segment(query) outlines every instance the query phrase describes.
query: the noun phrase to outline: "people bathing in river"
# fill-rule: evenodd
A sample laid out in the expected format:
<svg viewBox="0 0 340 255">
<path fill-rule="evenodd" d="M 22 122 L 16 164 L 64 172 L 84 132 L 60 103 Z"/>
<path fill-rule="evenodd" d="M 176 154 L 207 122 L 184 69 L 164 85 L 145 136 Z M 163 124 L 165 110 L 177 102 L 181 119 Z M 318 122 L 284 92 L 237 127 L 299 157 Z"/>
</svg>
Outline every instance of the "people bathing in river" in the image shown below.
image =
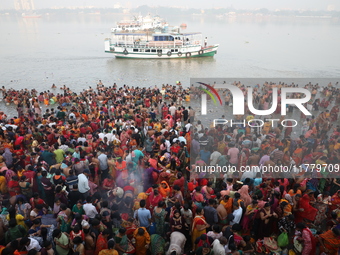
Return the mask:
<svg viewBox="0 0 340 255">
<path fill-rule="evenodd" d="M 267 125 L 262 128 L 222 125 L 206 126 L 203 121 L 193 123 L 198 117 L 193 107 L 179 97 L 200 95 L 201 91 L 191 87 L 164 85 L 161 89 L 114 85 L 106 88 L 100 80 L 96 89 L 90 88 L 79 93 L 75 93 L 64 85 L 61 93 L 55 93 L 56 85 L 52 86 L 53 91 L 19 90 L 1 88 L 5 103 L 16 105 L 18 114 L 17 118 L 8 118 L 5 111 L 0 112 L 0 186 L 2 211 L 0 218 L 1 254 L 35 254 L 39 251 L 43 254 L 137 254 L 190 254 L 208 254 L 221 249 L 227 254 L 252 253 L 256 247 L 257 252 L 267 252 L 279 246 L 284 250 L 293 246 L 300 247 L 303 254 L 315 254 L 318 250 L 330 254 L 336 254 L 340 246 L 338 241 L 340 180 L 327 172 L 276 176 L 269 176 L 260 172 L 264 167 L 287 166 L 293 164 L 302 168 L 312 164 L 340 166 L 340 128 L 336 122 L 339 113 L 340 89 L 332 85 L 322 88 L 318 85 L 306 84 L 313 93 L 313 117 L 302 116 L 303 128 L 299 127 L 299 136 L 293 137 L 295 129 L 289 130 L 280 125 L 273 127 Z M 256 174 L 196 172 L 196 167 L 210 166 L 231 166 L 238 170 L 243 166 L 252 166 L 259 170 Z M 270 107 L 271 96 L 261 103 L 262 98 L 274 87 L 295 86 L 268 82 L 254 89 L 256 101 L 264 109 Z M 225 98 L 229 103 L 224 106 L 229 108 L 233 99 L 225 91 Z M 239 82 L 234 83 L 246 93 L 247 89 Z M 315 101 L 319 93 L 327 100 Z M 297 92 L 292 98 L 301 96 Z M 318 234 L 316 239 L 311 234 Z"/>
</svg>

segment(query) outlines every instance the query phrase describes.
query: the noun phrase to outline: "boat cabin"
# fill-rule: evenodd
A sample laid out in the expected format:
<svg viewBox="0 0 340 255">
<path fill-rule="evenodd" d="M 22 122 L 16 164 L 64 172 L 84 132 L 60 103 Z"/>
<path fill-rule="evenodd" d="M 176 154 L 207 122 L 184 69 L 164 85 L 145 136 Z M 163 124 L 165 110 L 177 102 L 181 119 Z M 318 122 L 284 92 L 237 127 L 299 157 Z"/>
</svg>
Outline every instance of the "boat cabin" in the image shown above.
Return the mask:
<svg viewBox="0 0 340 255">
<path fill-rule="evenodd" d="M 177 48 L 185 46 L 198 46 L 202 44 L 202 33 L 157 33 L 153 34 L 143 32 L 145 33 L 114 33 L 111 41 L 112 45 L 116 47 L 141 48 Z"/>
</svg>

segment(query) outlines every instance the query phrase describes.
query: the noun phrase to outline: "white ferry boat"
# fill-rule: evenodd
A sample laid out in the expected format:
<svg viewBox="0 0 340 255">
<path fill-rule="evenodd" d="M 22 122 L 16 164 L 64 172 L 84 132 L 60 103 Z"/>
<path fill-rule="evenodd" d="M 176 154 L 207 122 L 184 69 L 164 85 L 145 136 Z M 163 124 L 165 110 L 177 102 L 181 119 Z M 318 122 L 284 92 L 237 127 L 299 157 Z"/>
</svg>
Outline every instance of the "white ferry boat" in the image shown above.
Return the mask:
<svg viewBox="0 0 340 255">
<path fill-rule="evenodd" d="M 111 32 L 115 33 L 118 32 L 125 32 L 144 31 L 148 31 L 146 30 L 152 31 L 157 30 L 161 31 L 165 29 L 167 29 L 168 25 L 165 21 L 158 16 L 151 16 L 149 13 L 148 15 L 144 17 L 140 15 L 140 16 L 136 17 L 132 20 L 124 20 L 120 22 L 117 23 L 116 26 L 111 28 Z"/>
<path fill-rule="evenodd" d="M 169 33 L 162 33 L 158 32 L 154 33 L 150 32 L 141 32 L 137 33 L 112 33 L 112 37 L 105 39 L 105 52 L 114 54 L 118 58 L 137 58 L 152 59 L 154 58 L 161 59 L 185 58 L 214 56 L 216 53 L 219 45 L 217 44 L 208 46 L 205 38 L 204 43 L 203 42 L 203 38 L 201 33 L 181 33 L 177 32 Z"/>
</svg>

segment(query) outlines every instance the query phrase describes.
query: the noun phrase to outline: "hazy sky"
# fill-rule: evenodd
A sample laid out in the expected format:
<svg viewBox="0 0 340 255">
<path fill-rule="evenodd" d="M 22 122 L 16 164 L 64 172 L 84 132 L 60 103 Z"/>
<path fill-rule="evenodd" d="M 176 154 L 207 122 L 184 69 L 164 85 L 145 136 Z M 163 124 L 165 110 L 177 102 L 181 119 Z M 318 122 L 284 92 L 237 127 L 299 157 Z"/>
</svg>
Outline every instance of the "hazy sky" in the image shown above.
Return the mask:
<svg viewBox="0 0 340 255">
<path fill-rule="evenodd" d="M 33 0 L 37 9 L 56 7 L 77 6 L 94 6 L 104 8 L 111 8 L 118 3 L 125 5 L 127 4 L 131 7 L 136 7 L 141 5 L 160 6 L 172 6 L 194 8 L 209 8 L 228 7 L 232 6 L 237 9 L 247 9 L 266 8 L 271 10 L 280 9 L 291 9 L 298 10 L 296 9 L 315 10 L 340 10 L 340 0 L 265 0 L 173 0 L 169 1 L 165 0 L 118 0 L 120 1 L 107 0 Z M 14 2 L 19 0 L 0 0 L 0 9 L 14 9 Z"/>
</svg>

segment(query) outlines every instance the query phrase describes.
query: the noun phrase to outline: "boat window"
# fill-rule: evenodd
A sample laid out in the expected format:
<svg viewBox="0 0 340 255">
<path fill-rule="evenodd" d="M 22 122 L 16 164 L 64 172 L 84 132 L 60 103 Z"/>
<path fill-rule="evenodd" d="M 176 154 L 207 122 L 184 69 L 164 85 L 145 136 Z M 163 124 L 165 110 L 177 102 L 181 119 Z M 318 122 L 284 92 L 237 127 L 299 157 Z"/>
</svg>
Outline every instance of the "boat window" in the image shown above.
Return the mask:
<svg viewBox="0 0 340 255">
<path fill-rule="evenodd" d="M 150 49 L 145 49 L 145 52 L 150 52 Z"/>
<path fill-rule="evenodd" d="M 133 52 L 138 52 L 138 49 L 133 49 Z"/>
<path fill-rule="evenodd" d="M 170 36 L 154 36 L 154 41 L 174 41 L 174 37 Z"/>
<path fill-rule="evenodd" d="M 144 49 L 139 49 L 139 52 L 144 52 Z"/>
<path fill-rule="evenodd" d="M 156 49 L 152 49 L 151 52 L 156 52 Z"/>
</svg>

